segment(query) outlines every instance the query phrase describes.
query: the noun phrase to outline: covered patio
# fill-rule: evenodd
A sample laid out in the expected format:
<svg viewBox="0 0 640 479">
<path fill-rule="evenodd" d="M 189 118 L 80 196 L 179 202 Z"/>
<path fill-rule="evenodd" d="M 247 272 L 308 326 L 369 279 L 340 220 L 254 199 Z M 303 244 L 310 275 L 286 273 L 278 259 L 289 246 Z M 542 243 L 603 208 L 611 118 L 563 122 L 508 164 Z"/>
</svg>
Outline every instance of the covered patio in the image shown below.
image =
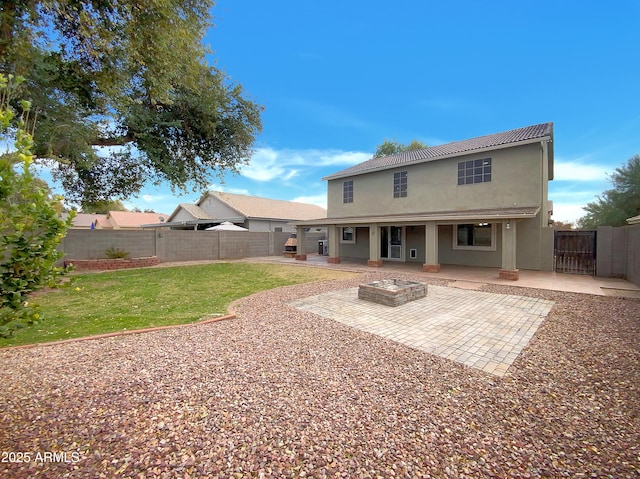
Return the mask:
<svg viewBox="0 0 640 479">
<path fill-rule="evenodd" d="M 531 248 L 527 241 L 529 226 L 539 220 L 540 206 L 500 208 L 399 215 L 388 215 L 357 217 L 336 217 L 317 220 L 296 222 L 298 243 L 297 260 L 302 261 L 307 259 L 307 252 L 304 248 L 306 230 L 311 227 L 326 227 L 328 232 L 328 263 L 339 264 L 345 257 L 364 258 L 368 267 L 381 267 L 385 262 L 420 263 L 423 271 L 429 273 L 439 273 L 443 264 L 462 263 L 472 266 L 498 267 L 497 276 L 502 279 L 518 280 L 520 267 L 545 270 L 552 270 L 552 258 L 542 252 L 542 248 Z M 551 233 L 542 238 L 545 250 L 551 251 L 553 238 L 552 229 Z"/>
</svg>

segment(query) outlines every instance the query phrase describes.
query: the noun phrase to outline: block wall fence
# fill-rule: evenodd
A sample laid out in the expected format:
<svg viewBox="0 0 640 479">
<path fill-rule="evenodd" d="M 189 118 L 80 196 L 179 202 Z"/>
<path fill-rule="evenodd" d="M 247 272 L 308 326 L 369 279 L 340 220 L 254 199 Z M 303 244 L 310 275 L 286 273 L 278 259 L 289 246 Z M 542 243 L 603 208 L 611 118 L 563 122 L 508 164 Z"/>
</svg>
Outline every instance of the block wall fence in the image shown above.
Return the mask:
<svg viewBox="0 0 640 479">
<path fill-rule="evenodd" d="M 631 225 L 623 227 L 598 227 L 597 232 L 596 267 L 596 275 L 602 277 L 619 277 L 624 278 L 637 285 L 640 285 L 640 225 Z"/>
<path fill-rule="evenodd" d="M 65 255 L 61 262 L 72 260 L 93 260 L 106 258 L 106 251 L 110 248 L 127 251 L 129 258 L 145 258 L 156 257 L 159 262 L 203 260 L 220 260 L 267 256 L 283 256 L 285 242 L 290 237 L 290 233 L 282 232 L 247 232 L 225 231 L 206 231 L 150 229 L 146 230 L 89 230 L 71 229 L 58 247 Z M 319 240 L 325 239 L 325 233 L 307 233 L 305 245 L 307 251 L 317 251 Z"/>
<path fill-rule="evenodd" d="M 129 253 L 129 258 L 144 258 L 157 257 L 158 262 L 165 262 L 199 260 L 220 260 L 283 255 L 284 244 L 291 234 L 283 232 L 190 231 L 184 230 L 83 230 L 73 229 L 69 231 L 58 248 L 66 254 L 59 264 L 69 260 L 106 259 L 105 251 L 110 248 L 120 249 Z M 632 225 L 619 228 L 599 227 L 597 232 L 596 275 L 602 277 L 622 277 L 640 286 L 640 225 Z M 305 236 L 305 251 L 309 252 L 318 251 L 318 241 L 326 239 L 325 233 L 308 232 Z"/>
</svg>

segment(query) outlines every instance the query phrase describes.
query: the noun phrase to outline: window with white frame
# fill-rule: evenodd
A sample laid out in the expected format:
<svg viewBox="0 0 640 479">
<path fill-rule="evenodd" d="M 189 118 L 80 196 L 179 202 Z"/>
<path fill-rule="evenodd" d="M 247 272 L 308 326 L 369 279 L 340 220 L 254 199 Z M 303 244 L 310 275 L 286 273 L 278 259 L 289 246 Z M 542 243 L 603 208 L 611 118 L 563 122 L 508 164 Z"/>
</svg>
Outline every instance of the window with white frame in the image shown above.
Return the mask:
<svg viewBox="0 0 640 479">
<path fill-rule="evenodd" d="M 394 173 L 394 180 L 393 197 L 396 198 L 403 197 L 407 197 L 408 181 L 407 174 L 406 170 L 401 172 Z"/>
<path fill-rule="evenodd" d="M 480 159 L 464 161 L 458 163 L 458 185 L 466 185 L 487 182 L 491 182 L 492 172 L 492 158 L 483 158 L 485 159 Z"/>
<path fill-rule="evenodd" d="M 351 227 L 342 227 L 341 230 L 341 243 L 355 243 L 356 238 L 355 237 L 355 228 Z"/>
<path fill-rule="evenodd" d="M 353 203 L 353 180 L 343 181 L 343 203 Z"/>
<path fill-rule="evenodd" d="M 462 224 L 454 225 L 453 245 L 453 249 L 465 250 L 496 251 L 496 231 L 495 224 L 481 222 L 473 224 Z"/>
</svg>

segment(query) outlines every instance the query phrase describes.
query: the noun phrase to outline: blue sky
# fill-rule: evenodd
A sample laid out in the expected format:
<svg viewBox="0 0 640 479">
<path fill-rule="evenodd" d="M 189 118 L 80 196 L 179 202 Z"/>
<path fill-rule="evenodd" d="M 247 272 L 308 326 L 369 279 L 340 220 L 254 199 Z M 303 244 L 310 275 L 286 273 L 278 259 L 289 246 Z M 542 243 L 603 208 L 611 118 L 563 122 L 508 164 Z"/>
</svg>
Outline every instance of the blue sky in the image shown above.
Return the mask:
<svg viewBox="0 0 640 479">
<path fill-rule="evenodd" d="M 555 220 L 574 221 L 585 213 L 580 208 L 610 186 L 607 176 L 640 151 L 640 28 L 640 4 L 637 0 L 591 1 L 540 0 L 535 2 L 499 1 L 390 1 L 219 0 L 213 12 L 215 25 L 204 40 L 214 52 L 208 60 L 225 71 L 231 80 L 241 84 L 250 98 L 264 106 L 263 131 L 256 141 L 256 153 L 240 175 L 225 175 L 224 184 L 211 185 L 216 189 L 278 199 L 304 201 L 326 206 L 326 183 L 320 178 L 370 157 L 377 145 L 389 138 L 406 144 L 415 138 L 431 146 L 544 122 L 555 122 L 555 180 L 550 183 L 550 199 L 554 201 Z M 168 187 L 146 187 L 140 196 L 124 204 L 169 213 L 181 202 L 196 202 L 201 193 L 174 196 Z"/>
</svg>

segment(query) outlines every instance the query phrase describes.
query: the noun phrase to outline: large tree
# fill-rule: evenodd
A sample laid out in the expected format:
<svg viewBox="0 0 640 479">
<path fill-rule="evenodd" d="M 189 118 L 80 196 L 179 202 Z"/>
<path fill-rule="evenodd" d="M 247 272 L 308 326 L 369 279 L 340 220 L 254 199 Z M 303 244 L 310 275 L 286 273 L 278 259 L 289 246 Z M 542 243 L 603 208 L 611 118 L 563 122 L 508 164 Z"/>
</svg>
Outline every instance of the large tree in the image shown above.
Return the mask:
<svg viewBox="0 0 640 479">
<path fill-rule="evenodd" d="M 614 173 L 610 175 L 610 180 L 613 185 L 612 189 L 604 191 L 601 196 L 598 196 L 596 201 L 588 203 L 583 209 L 588 213 L 577 221 L 580 228 L 594 228 L 598 226 L 622 226 L 626 224 L 626 219 L 640 214 L 640 155 L 635 155 L 623 166 L 616 169 Z"/>
<path fill-rule="evenodd" d="M 230 81 L 222 71 L 206 63 L 203 36 L 211 24 L 212 0 L 139 0 L 135 2 L 118 0 L 3 0 L 0 9 L 0 72 L 25 76 L 28 81 L 20 96 L 30 99 L 37 116 L 34 132 L 34 153 L 38 161 L 52 167 L 54 177 L 61 180 L 69 198 L 87 201 L 124 198 L 136 193 L 146 181 L 167 181 L 178 189 L 205 188 L 214 177 L 228 171 L 235 172 L 250 157 L 254 141 L 261 128 L 261 107 L 246 97 L 241 86 Z"/>
<path fill-rule="evenodd" d="M 375 158 L 381 157 L 388 156 L 406 151 L 411 151 L 423 149 L 429 146 L 419 141 L 414 139 L 411 143 L 405 145 L 394 140 L 386 140 L 382 143 L 376 147 L 376 151 L 373 156 Z"/>
</svg>

